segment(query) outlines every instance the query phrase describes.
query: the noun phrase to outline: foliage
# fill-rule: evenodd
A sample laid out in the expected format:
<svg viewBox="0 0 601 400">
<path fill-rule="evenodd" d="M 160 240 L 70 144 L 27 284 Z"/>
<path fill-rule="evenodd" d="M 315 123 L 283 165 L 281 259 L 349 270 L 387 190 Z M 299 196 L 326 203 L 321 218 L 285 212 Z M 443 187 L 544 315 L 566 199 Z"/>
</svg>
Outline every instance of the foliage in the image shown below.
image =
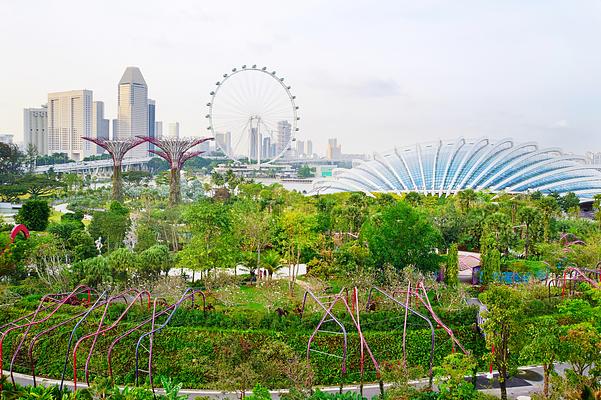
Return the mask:
<svg viewBox="0 0 601 400">
<path fill-rule="evenodd" d="M 21 170 L 23 162 L 25 157 L 15 144 L 8 144 L 0 142 L 0 175 L 18 174 Z"/>
<path fill-rule="evenodd" d="M 543 394 L 548 397 L 549 391 L 550 374 L 554 371 L 554 364 L 560 357 L 562 346 L 560 335 L 561 331 L 556 319 L 551 316 L 545 316 L 535 319 L 528 329 L 529 339 L 523 348 L 520 355 L 521 359 L 527 362 L 531 362 L 540 363 L 543 367 L 543 375 L 544 379 L 543 388 Z"/>
<path fill-rule="evenodd" d="M 130 226 L 131 222 L 129 216 L 129 210 L 118 202 L 115 201 L 110 204 L 109 210 L 105 211 L 98 211 L 94 212 L 92 221 L 88 228 L 88 231 L 93 239 L 101 238 L 106 250 L 110 251 L 122 246 L 126 233 Z"/>
<path fill-rule="evenodd" d="M 490 236 L 482 236 L 481 253 L 481 283 L 486 284 L 499 280 L 501 260 L 499 251 L 496 247 L 494 238 Z"/>
<path fill-rule="evenodd" d="M 499 373 L 499 382 L 501 390 L 501 396 L 502 400 L 507 400 L 506 380 L 518 364 L 518 359 L 523 343 L 523 327 L 522 320 L 524 316 L 522 294 L 516 289 L 506 286 L 496 284 L 491 286 L 481 295 L 481 299 L 487 308 L 483 315 L 484 320 L 482 327 L 486 336 L 486 342 L 489 349 L 495 348 L 492 356 L 492 361 Z"/>
<path fill-rule="evenodd" d="M 50 213 L 50 208 L 45 200 L 28 200 L 21 208 L 15 218 L 15 222 L 23 224 L 30 230 L 37 231 L 44 231 L 48 225 Z"/>
<path fill-rule="evenodd" d="M 459 284 L 459 265 L 457 244 L 452 244 L 447 255 L 447 264 L 444 276 L 445 282 L 448 286 L 452 288 L 456 288 Z"/>
<path fill-rule="evenodd" d="M 454 353 L 445 357 L 440 367 L 436 369 L 437 384 L 439 391 L 438 399 L 444 400 L 467 400 L 479 398 L 477 392 L 471 383 L 466 382 L 465 377 L 473 372 L 477 368 L 477 364 L 471 356 L 467 356 L 461 353 Z"/>
<path fill-rule="evenodd" d="M 405 202 L 400 202 L 395 205 L 383 207 L 380 213 L 373 215 L 363 226 L 361 230 L 361 238 L 367 241 L 369 249 L 375 264 L 380 267 L 386 264 L 392 265 L 398 270 L 412 264 L 421 271 L 433 271 L 438 269 L 440 257 L 433 250 L 441 245 L 441 235 L 428 221 L 425 217 Z"/>
</svg>

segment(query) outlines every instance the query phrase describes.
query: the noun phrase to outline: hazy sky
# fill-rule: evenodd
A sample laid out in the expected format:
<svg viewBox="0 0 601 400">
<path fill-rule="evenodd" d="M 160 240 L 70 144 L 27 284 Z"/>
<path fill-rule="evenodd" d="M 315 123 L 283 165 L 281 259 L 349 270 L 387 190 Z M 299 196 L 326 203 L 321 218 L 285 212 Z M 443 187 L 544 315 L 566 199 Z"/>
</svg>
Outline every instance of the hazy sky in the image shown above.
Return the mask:
<svg viewBox="0 0 601 400">
<path fill-rule="evenodd" d="M 182 135 L 206 135 L 205 106 L 216 81 L 233 67 L 256 63 L 278 71 L 293 88 L 301 113 L 299 139 L 313 139 L 316 150 L 323 152 L 328 137 L 338 137 L 344 152 L 372 152 L 421 141 L 486 135 L 538 141 L 544 146 L 560 146 L 572 152 L 601 151 L 601 1 L 597 0 L 395 1 L 282 1 L 196 1 L 162 0 L 126 1 L 0 0 L 0 132 L 16 133 L 16 140 L 22 140 L 22 109 L 46 103 L 47 92 L 87 88 L 93 90 L 95 100 L 104 100 L 109 119 L 116 117 L 118 81 L 127 65 L 139 66 L 149 86 L 149 96 L 157 101 L 157 120 L 181 122 Z"/>
</svg>

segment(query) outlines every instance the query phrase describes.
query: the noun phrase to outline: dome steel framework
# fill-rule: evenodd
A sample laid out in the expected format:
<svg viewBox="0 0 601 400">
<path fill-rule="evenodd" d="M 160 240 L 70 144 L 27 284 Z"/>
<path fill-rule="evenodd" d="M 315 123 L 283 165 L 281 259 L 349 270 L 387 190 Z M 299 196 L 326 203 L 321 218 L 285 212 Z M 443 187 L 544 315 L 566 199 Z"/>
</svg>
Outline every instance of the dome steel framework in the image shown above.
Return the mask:
<svg viewBox="0 0 601 400">
<path fill-rule="evenodd" d="M 412 191 L 434 195 L 449 195 L 466 189 L 483 190 L 492 192 L 523 193 L 538 191 L 545 193 L 561 193 L 574 192 L 582 201 L 592 199 L 595 194 L 601 193 L 601 165 L 586 164 L 584 156 L 563 153 L 560 148 L 540 148 L 536 142 L 518 143 L 509 138 L 494 140 L 484 137 L 476 139 L 463 139 L 418 144 L 408 147 L 398 147 L 383 153 L 375 153 L 373 160 L 360 162 L 350 169 L 334 168 L 331 177 L 315 180 L 312 193 L 319 194 L 339 192 L 363 192 L 371 196 L 377 192 L 403 193 Z"/>
</svg>

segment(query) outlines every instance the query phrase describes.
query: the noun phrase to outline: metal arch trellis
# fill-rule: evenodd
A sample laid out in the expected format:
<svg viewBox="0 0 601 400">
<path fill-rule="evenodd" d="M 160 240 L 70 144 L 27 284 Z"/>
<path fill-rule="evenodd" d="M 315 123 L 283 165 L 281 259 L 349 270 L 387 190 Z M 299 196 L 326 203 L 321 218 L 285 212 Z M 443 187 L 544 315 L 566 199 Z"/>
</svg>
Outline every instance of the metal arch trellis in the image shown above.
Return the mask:
<svg viewBox="0 0 601 400">
<path fill-rule="evenodd" d="M 341 359 L 341 370 L 342 374 L 346 374 L 346 364 L 348 341 L 348 336 L 347 331 L 343 323 L 336 317 L 332 311 L 334 300 L 326 304 L 320 300 L 333 298 L 342 295 L 344 289 L 336 295 L 318 297 L 315 294 L 308 290 L 304 293 L 301 314 L 301 318 L 302 320 L 307 300 L 309 297 L 315 301 L 321 309 L 325 312 L 314 331 L 310 336 L 307 347 L 307 361 L 309 364 L 311 352 L 322 354 L 329 356 L 333 356 Z M 322 325 L 328 322 L 333 322 L 340 328 L 340 332 L 334 332 L 337 334 L 341 334 L 343 337 L 343 343 L 342 356 L 340 356 L 311 349 L 311 345 L 317 333 L 319 332 Z M 326 320 L 327 316 L 330 319 Z M 331 331 L 326 333 L 332 333 Z"/>
<path fill-rule="evenodd" d="M 273 78 L 281 85 L 289 99 L 291 104 L 292 117 L 290 142 L 286 144 L 282 151 L 267 162 L 261 163 L 259 162 L 260 165 L 268 165 L 276 161 L 283 156 L 287 148 L 294 140 L 294 135 L 299 129 L 297 125 L 298 120 L 300 119 L 297 112 L 299 108 L 296 104 L 296 96 L 293 95 L 291 91 L 291 87 L 284 83 L 284 78 L 281 78 L 276 75 L 276 71 L 269 72 L 266 67 L 259 68 L 256 64 L 249 67 L 243 65 L 241 69 L 233 68 L 231 72 L 223 75 L 223 80 L 216 82 L 216 89 L 210 92 L 210 102 L 206 104 L 209 109 L 208 114 L 204 117 L 209 120 L 209 125 L 207 129 L 211 132 L 214 138 L 216 137 L 216 133 L 214 123 L 214 118 L 213 107 L 215 103 L 215 99 L 224 83 L 237 74 L 254 71 L 257 72 L 262 73 Z M 222 149 L 228 158 L 237 161 L 234 155 L 230 155 L 226 149 Z M 221 147 L 221 144 L 217 142 L 217 146 Z"/>
<path fill-rule="evenodd" d="M 153 311 L 151 325 L 151 330 L 141 335 L 136 343 L 135 356 L 135 382 L 138 386 L 139 380 L 140 372 L 144 372 L 148 374 L 149 378 L 149 383 L 154 393 L 152 369 L 154 335 L 161 332 L 161 330 L 167 326 L 175 314 L 182 303 L 187 300 L 191 300 L 194 305 L 194 295 L 200 295 L 203 300 L 203 312 L 206 312 L 206 297 L 203 291 L 188 288 L 176 303 L 167 307 L 164 312 L 171 310 L 166 320 L 158 327 L 155 326 L 157 317 L 156 308 L 157 304 L 156 299 L 153 307 Z M 142 345 L 144 338 L 148 338 L 149 342 L 149 346 L 144 348 L 148 351 L 148 370 L 143 370 L 139 368 L 140 347 L 145 347 Z"/>
<path fill-rule="evenodd" d="M 29 334 L 33 334 L 32 328 L 47 322 L 65 305 L 73 305 L 82 304 L 88 308 L 66 319 L 42 328 L 28 343 L 27 351 L 28 367 L 31 371 L 34 387 L 36 383 L 36 360 L 34 356 L 34 349 L 43 337 L 47 336 L 58 329 L 76 321 L 69 337 L 61 378 L 60 389 L 64 387 L 66 373 L 71 354 L 73 362 L 73 387 L 77 391 L 77 353 L 84 341 L 91 340 L 90 346 L 87 352 L 84 368 L 86 383 L 89 384 L 90 362 L 99 336 L 103 336 L 116 329 L 126 316 L 138 299 L 142 305 L 150 308 L 152 302 L 152 316 L 119 336 L 112 342 L 108 350 L 108 357 L 109 375 L 112 379 L 111 358 L 111 353 L 115 345 L 123 338 L 151 323 L 150 330 L 142 334 L 137 342 L 136 351 L 136 362 L 139 360 L 139 351 L 143 340 L 147 338 L 151 341 L 148 363 L 149 367 L 148 371 L 142 371 L 136 363 L 136 382 L 140 372 L 148 372 L 152 383 L 152 341 L 155 335 L 167 326 L 177 310 L 185 301 L 191 301 L 194 308 L 195 298 L 202 298 L 203 312 L 206 312 L 207 299 L 203 291 L 189 288 L 183 293 L 177 302 L 170 304 L 161 298 L 155 298 L 153 303 L 149 291 L 144 290 L 128 289 L 111 296 L 105 291 L 99 295 L 95 290 L 81 284 L 69 293 L 47 294 L 43 296 L 34 312 L 20 317 L 0 326 L 0 364 L 2 360 L 2 343 L 9 333 L 19 330 L 24 331 L 19 339 L 11 356 L 10 375 L 14 386 L 15 384 L 13 373 L 15 363 Z M 80 327 L 94 311 L 102 309 L 97 327 L 77 340 L 71 353 L 71 347 L 78 334 Z M 112 323 L 106 323 L 109 306 L 123 300 L 127 306 Z M 157 327 L 157 318 L 167 314 L 166 320 Z M 81 294 L 87 294 L 87 299 L 80 301 L 77 296 Z M 93 305 L 91 299 L 92 291 L 97 297 Z M 164 305 L 163 309 L 159 310 L 159 305 Z"/>
<path fill-rule="evenodd" d="M 376 292 L 383 296 L 389 300 L 405 309 L 405 315 L 403 329 L 403 356 L 405 364 L 406 362 L 406 335 L 407 317 L 409 312 L 417 316 L 427 322 L 431 332 L 431 345 L 429 363 L 429 385 L 431 388 L 433 381 L 433 365 L 435 345 L 435 332 L 434 327 L 429 318 L 409 306 L 409 291 L 406 292 L 407 295 L 406 302 L 404 303 L 395 298 L 394 294 L 390 294 L 382 289 L 374 286 L 369 290 L 367 307 L 369 307 L 372 298 L 373 292 Z"/>
<path fill-rule="evenodd" d="M 85 293 L 88 295 L 87 302 L 90 303 L 92 290 L 89 286 L 79 285 L 72 292 L 64 296 L 51 294 L 42 297 L 35 311 L 24 319 L 28 321 L 26 324 L 20 325 L 13 324 L 0 335 L 0 376 L 3 376 L 3 348 L 4 340 L 9 333 L 18 329 L 23 329 L 25 330 L 12 356 L 11 361 L 10 375 L 13 386 L 16 386 L 13 373 L 12 367 L 23 344 L 32 327 L 47 321 L 64 305 L 75 299 L 78 294 Z M 49 300 L 52 301 L 56 301 L 56 306 L 49 313 L 39 320 L 37 318 L 40 312 L 50 309 L 52 307 L 43 307 L 44 303 Z M 64 297 L 59 301 L 53 297 Z"/>
<path fill-rule="evenodd" d="M 334 315 L 333 310 L 336 305 L 340 303 L 344 306 L 344 310 L 350 317 L 359 337 L 360 345 L 359 351 L 360 353 L 360 373 L 361 377 L 360 390 L 362 394 L 363 388 L 363 381 L 366 353 L 375 368 L 377 378 L 380 379 L 380 367 L 378 362 L 374 356 L 365 338 L 361 327 L 360 318 L 360 310 L 358 296 L 358 291 L 355 286 L 351 291 L 351 300 L 349 306 L 348 289 L 344 288 L 336 295 L 317 296 L 310 291 L 305 291 L 301 312 L 301 318 L 304 313 L 304 311 L 308 297 L 314 300 L 324 312 L 324 314 L 311 335 L 308 341 L 307 348 L 307 361 L 309 364 L 311 352 L 341 358 L 341 370 L 342 374 L 346 374 L 346 364 L 348 352 L 348 333 L 343 323 Z M 343 335 L 343 349 L 342 356 L 320 351 L 311 347 L 318 333 L 333 334 L 339 334 Z M 329 322 L 333 322 L 340 328 L 340 332 L 323 330 L 322 326 Z M 325 303 L 321 299 L 328 299 Z"/>
<path fill-rule="evenodd" d="M 134 304 L 136 299 L 140 299 L 144 296 L 148 296 L 148 306 L 150 307 L 151 300 L 150 299 L 150 292 L 144 290 L 137 293 L 132 300 L 132 301 L 116 319 L 114 322 L 107 327 L 102 327 L 108 308 L 110 301 L 107 301 L 101 320 L 96 331 L 96 332 L 82 336 L 75 344 L 73 350 L 73 375 L 74 389 L 77 390 L 77 352 L 80 344 L 86 339 L 93 338 L 93 342 L 90 346 L 84 367 L 84 373 L 87 385 L 89 382 L 89 366 L 93 351 L 99 335 L 103 335 L 107 332 L 116 328 L 121 321 L 127 314 Z M 111 299 L 122 296 L 118 295 L 111 298 Z"/>
<path fill-rule="evenodd" d="M 452 352 L 455 352 L 455 346 L 459 347 L 464 354 L 468 354 L 468 353 L 455 336 L 453 332 L 437 315 L 432 307 L 423 281 L 419 281 L 415 286 L 413 291 L 410 281 L 406 289 L 396 290 L 392 293 L 393 297 L 398 294 L 405 294 L 407 298 L 405 304 L 409 304 L 410 297 L 414 297 L 416 304 L 420 303 L 424 306 L 432 318 L 437 324 L 437 326 L 443 329 L 451 339 L 452 347 Z"/>
</svg>

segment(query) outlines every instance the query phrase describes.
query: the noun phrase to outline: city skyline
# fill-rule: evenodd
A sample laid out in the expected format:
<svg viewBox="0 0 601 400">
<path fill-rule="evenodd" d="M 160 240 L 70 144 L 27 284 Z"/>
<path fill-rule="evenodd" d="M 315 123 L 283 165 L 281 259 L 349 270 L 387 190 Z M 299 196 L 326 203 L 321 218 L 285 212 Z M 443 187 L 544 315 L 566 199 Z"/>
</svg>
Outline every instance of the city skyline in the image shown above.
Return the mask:
<svg viewBox="0 0 601 400">
<path fill-rule="evenodd" d="M 564 3 L 478 2 L 379 2 L 377 7 L 361 2 L 305 2 L 288 6 L 272 2 L 199 5 L 194 2 L 145 2 L 141 12 L 138 1 L 123 5 L 112 1 L 84 7 L 75 1 L 60 1 L 50 4 L 41 1 L 36 7 L 15 2 L 2 4 L 3 15 L 11 15 L 0 28 L 5 39 L 3 72 L 0 81 L 0 132 L 14 134 L 17 142 L 23 141 L 23 110 L 43 104 L 48 93 L 83 88 L 94 91 L 94 98 L 105 102 L 105 118 L 117 119 L 115 80 L 129 64 L 139 67 L 152 88 L 152 96 L 158 103 L 156 121 L 180 121 L 183 136 L 208 136 L 203 116 L 210 92 L 221 75 L 236 66 L 254 62 L 277 70 L 292 86 L 301 108 L 298 140 L 312 140 L 317 152 L 324 153 L 328 138 L 336 137 L 349 153 L 383 151 L 402 143 L 485 135 L 496 138 L 509 137 L 522 141 L 535 140 L 547 146 L 558 146 L 575 153 L 601 149 L 601 115 L 596 109 L 601 102 L 601 58 L 594 43 L 601 33 L 601 6 L 595 1 L 582 1 L 575 7 Z M 112 30 L 102 31 L 103 45 L 90 45 L 86 35 L 73 35 L 68 32 L 90 26 L 83 13 L 90 13 L 94 21 L 111 20 Z M 54 60 L 40 73 L 35 59 L 52 54 Z M 41 45 L 36 53 L 26 52 L 27 43 L 34 40 Z M 26 14 L 30 20 L 27 29 L 17 21 Z M 160 31 L 141 28 L 154 23 L 163 27 Z M 48 16 L 60 23 L 50 25 Z M 367 145 L 363 143 L 366 134 L 371 138 Z M 77 51 L 80 58 L 66 56 Z M 127 31 L 136 33 L 122 40 Z M 53 40 L 61 37 L 61 47 Z M 118 6 L 123 12 L 113 13 Z"/>
</svg>

